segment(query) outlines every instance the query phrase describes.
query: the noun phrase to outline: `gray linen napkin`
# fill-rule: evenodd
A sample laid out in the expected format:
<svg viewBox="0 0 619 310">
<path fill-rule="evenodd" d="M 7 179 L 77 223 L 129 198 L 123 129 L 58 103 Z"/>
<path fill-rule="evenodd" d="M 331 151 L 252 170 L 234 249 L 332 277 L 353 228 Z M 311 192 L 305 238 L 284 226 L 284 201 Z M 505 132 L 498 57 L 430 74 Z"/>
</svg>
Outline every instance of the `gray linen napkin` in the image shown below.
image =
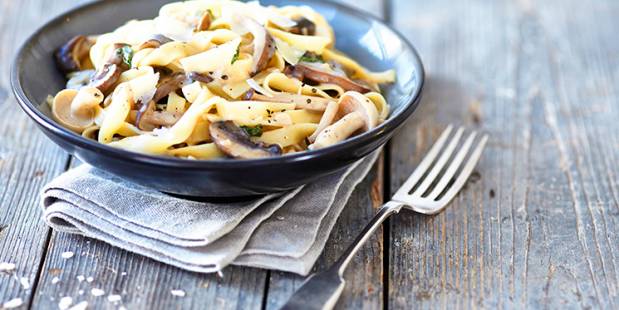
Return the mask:
<svg viewBox="0 0 619 310">
<path fill-rule="evenodd" d="M 377 151 L 341 172 L 286 193 L 269 195 L 249 201 L 229 203 L 209 203 L 186 200 L 170 196 L 126 181 L 84 164 L 63 174 L 45 186 L 42 196 L 45 223 L 58 231 L 84 235 L 183 269 L 199 272 L 216 272 L 230 264 L 275 269 L 306 275 L 318 258 L 337 219 L 356 185 L 363 180 L 378 156 Z"/>
</svg>

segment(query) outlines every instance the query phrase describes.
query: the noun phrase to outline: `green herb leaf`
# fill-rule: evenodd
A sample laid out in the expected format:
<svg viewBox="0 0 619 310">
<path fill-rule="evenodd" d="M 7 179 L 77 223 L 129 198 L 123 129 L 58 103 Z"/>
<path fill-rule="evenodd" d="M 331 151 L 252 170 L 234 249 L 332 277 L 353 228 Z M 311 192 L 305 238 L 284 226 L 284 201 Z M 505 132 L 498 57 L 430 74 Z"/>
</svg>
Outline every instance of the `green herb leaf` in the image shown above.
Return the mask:
<svg viewBox="0 0 619 310">
<path fill-rule="evenodd" d="M 123 47 L 116 49 L 116 54 L 122 57 L 123 62 L 129 66 L 131 67 L 132 57 L 133 59 L 133 52 L 132 48 L 128 45 L 123 46 Z"/>
<path fill-rule="evenodd" d="M 309 62 L 313 63 L 318 62 L 324 63 L 324 62 L 323 58 L 319 55 L 312 53 L 308 53 L 310 52 L 306 53 L 299 59 L 302 62 Z"/>
<path fill-rule="evenodd" d="M 240 50 L 241 49 L 237 48 L 236 52 L 231 61 L 231 64 L 234 64 L 239 58 Z"/>
<path fill-rule="evenodd" d="M 258 125 L 253 127 L 249 126 L 241 126 L 241 128 L 251 136 L 254 137 L 259 137 L 263 134 L 262 125 Z"/>
</svg>

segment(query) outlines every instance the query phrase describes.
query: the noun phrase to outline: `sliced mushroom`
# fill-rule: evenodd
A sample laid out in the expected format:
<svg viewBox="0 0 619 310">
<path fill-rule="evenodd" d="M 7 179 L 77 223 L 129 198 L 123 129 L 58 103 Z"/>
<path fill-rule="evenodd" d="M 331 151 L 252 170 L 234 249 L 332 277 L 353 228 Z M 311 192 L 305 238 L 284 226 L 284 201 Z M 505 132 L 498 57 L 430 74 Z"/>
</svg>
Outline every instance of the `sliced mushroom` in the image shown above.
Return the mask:
<svg viewBox="0 0 619 310">
<path fill-rule="evenodd" d="M 66 74 L 71 72 L 78 71 L 85 69 L 85 63 L 88 59 L 90 48 L 94 45 L 95 41 L 83 35 L 79 35 L 74 37 L 58 49 L 54 54 L 57 66 L 62 72 Z"/>
<path fill-rule="evenodd" d="M 304 17 L 300 17 L 294 20 L 296 24 L 296 25 L 290 28 L 288 31 L 294 34 L 304 35 L 308 36 L 312 36 L 315 35 L 316 31 L 316 25 L 310 20 Z"/>
<path fill-rule="evenodd" d="M 344 140 L 351 136 L 356 132 L 360 130 L 367 131 L 372 129 L 378 125 L 378 112 L 375 106 L 371 101 L 361 94 L 357 92 L 347 92 L 341 97 L 337 114 L 342 118 L 337 121 L 323 130 L 316 136 L 315 141 L 309 148 L 312 149 L 320 149 L 335 144 Z"/>
<path fill-rule="evenodd" d="M 211 76 L 207 74 L 203 74 L 196 72 L 191 72 L 186 76 L 190 79 L 194 81 L 197 81 L 208 84 L 214 80 Z"/>
<path fill-rule="evenodd" d="M 212 16 L 212 12 L 208 9 L 203 15 L 200 20 L 196 26 L 194 30 L 196 32 L 205 31 L 209 29 L 213 20 Z"/>
<path fill-rule="evenodd" d="M 219 121 L 219 122 L 210 123 L 209 130 L 211 138 L 220 151 L 231 157 L 236 158 L 249 159 L 278 156 L 282 154 L 282 150 L 280 146 L 275 144 L 270 145 L 260 142 L 257 143 L 250 140 L 250 136 L 246 132 L 231 121 Z"/>
<path fill-rule="evenodd" d="M 151 131 L 155 128 L 158 128 L 162 126 L 169 127 L 174 125 L 180 118 L 180 114 L 173 113 L 166 111 L 155 111 L 155 101 L 151 101 L 147 104 L 141 105 L 135 117 L 135 126 L 140 129 L 147 131 Z"/>
<path fill-rule="evenodd" d="M 243 27 L 247 29 L 252 35 L 254 39 L 253 42 L 253 51 L 252 76 L 265 69 L 268 63 L 273 56 L 275 51 L 275 44 L 272 37 L 264 27 L 254 20 L 250 18 L 241 18 L 241 16 L 239 21 Z"/>
<path fill-rule="evenodd" d="M 304 109 L 314 111 L 325 111 L 328 104 L 331 100 L 326 98 L 311 96 L 293 94 L 283 93 L 273 93 L 272 96 L 266 96 L 253 91 L 245 93 L 245 98 L 249 98 L 246 100 L 251 100 L 271 102 L 290 103 L 294 103 L 296 109 Z"/>
<path fill-rule="evenodd" d="M 148 48 L 158 48 L 162 45 L 173 41 L 173 40 L 161 34 L 156 34 L 140 45 L 138 49 L 140 50 Z"/>
<path fill-rule="evenodd" d="M 111 89 L 118 81 L 122 72 L 121 68 L 117 65 L 112 63 L 107 63 L 99 70 L 95 74 L 91 79 L 89 86 L 95 87 L 99 89 L 102 93 L 108 93 Z"/>
<path fill-rule="evenodd" d="M 93 125 L 96 114 L 95 111 L 90 104 L 75 104 L 75 108 L 73 103 L 78 95 L 78 91 L 73 89 L 65 89 L 57 94 L 54 98 L 52 106 L 52 114 L 54 119 L 63 126 L 77 133 L 82 133 L 87 128 Z M 88 95 L 84 94 L 84 99 L 87 99 Z M 104 97 L 101 95 L 100 100 Z"/>
<path fill-rule="evenodd" d="M 171 93 L 176 91 L 182 87 L 187 80 L 187 76 L 182 73 L 176 73 L 169 76 L 165 77 L 160 80 L 155 93 L 152 100 L 155 102 L 159 102 L 159 101 L 167 96 Z"/>
<path fill-rule="evenodd" d="M 357 82 L 350 80 L 345 74 L 331 70 L 327 70 L 311 63 L 302 62 L 286 70 L 287 74 L 297 78 L 300 80 L 307 79 L 317 83 L 330 83 L 338 85 L 347 91 L 355 91 L 361 93 L 366 93 L 371 91 L 370 88 Z"/>
</svg>

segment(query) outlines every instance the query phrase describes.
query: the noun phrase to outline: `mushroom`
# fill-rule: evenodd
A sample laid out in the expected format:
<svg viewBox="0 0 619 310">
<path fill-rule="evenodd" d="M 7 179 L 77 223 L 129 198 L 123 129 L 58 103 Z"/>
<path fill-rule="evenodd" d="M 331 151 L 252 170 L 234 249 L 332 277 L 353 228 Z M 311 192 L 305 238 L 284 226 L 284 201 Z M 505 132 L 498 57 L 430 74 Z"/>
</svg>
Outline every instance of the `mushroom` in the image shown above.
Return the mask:
<svg viewBox="0 0 619 310">
<path fill-rule="evenodd" d="M 212 13 L 209 9 L 203 15 L 198 23 L 194 29 L 194 33 L 195 32 L 205 31 L 209 29 L 213 20 Z"/>
<path fill-rule="evenodd" d="M 312 63 L 303 62 L 286 69 L 285 73 L 301 80 L 307 79 L 317 83 L 329 83 L 338 85 L 347 91 L 355 91 L 361 93 L 366 93 L 371 91 L 370 88 L 357 82 L 351 80 L 343 73 L 331 70 L 327 70 Z"/>
<path fill-rule="evenodd" d="M 161 34 L 155 34 L 150 38 L 139 46 L 138 50 L 140 50 L 148 48 L 158 48 L 162 45 L 173 41 L 173 40 Z"/>
<path fill-rule="evenodd" d="M 209 83 L 213 81 L 213 79 L 210 75 L 198 73 L 199 72 L 191 72 L 186 76 L 190 79 L 194 81 L 197 81 L 208 84 Z"/>
<path fill-rule="evenodd" d="M 81 88 L 89 84 L 90 80 L 95 73 L 95 70 L 82 70 L 84 71 L 79 71 L 73 72 L 69 74 L 68 75 L 69 80 L 67 81 L 66 88 L 79 90 Z"/>
<path fill-rule="evenodd" d="M 166 77 L 160 80 L 155 93 L 152 100 L 155 102 L 159 102 L 162 99 L 167 96 L 171 93 L 174 92 L 183 86 L 187 79 L 187 76 L 183 73 L 179 72 Z"/>
<path fill-rule="evenodd" d="M 54 98 L 52 105 L 52 115 L 57 122 L 69 129 L 77 133 L 81 133 L 87 128 L 93 125 L 96 114 L 95 107 L 99 105 L 103 99 L 103 94 L 97 89 L 93 87 L 84 87 L 79 91 L 72 89 L 66 89 L 58 93 Z"/>
<path fill-rule="evenodd" d="M 282 154 L 282 150 L 280 146 L 276 144 L 270 145 L 260 142 L 254 142 L 250 140 L 250 135 L 231 121 L 219 121 L 219 122 L 210 123 L 209 130 L 211 138 L 219 150 L 229 156 L 236 158 L 249 159 L 278 156 Z"/>
<path fill-rule="evenodd" d="M 128 64 L 125 63 L 123 57 L 123 48 L 127 47 L 131 48 L 129 47 L 131 46 L 123 43 L 114 43 L 113 46 L 112 51 L 108 58 L 109 59 L 105 62 L 108 64 L 116 64 L 117 66 L 124 67 L 128 67 Z"/>
<path fill-rule="evenodd" d="M 155 111 L 155 101 L 151 101 L 147 104 L 142 104 L 136 114 L 135 121 L 135 126 L 142 130 L 150 131 L 156 128 L 163 126 L 169 127 L 174 125 L 180 119 L 180 115 L 166 111 Z"/>
<path fill-rule="evenodd" d="M 251 18 L 245 17 L 239 17 L 238 22 L 252 34 L 253 38 L 253 51 L 252 76 L 265 69 L 269 61 L 273 57 L 275 50 L 275 44 L 273 38 L 263 26 Z"/>
<path fill-rule="evenodd" d="M 273 93 L 272 96 L 268 96 L 256 93 L 253 89 L 247 92 L 244 97 L 248 100 L 264 101 L 269 102 L 290 103 L 294 103 L 296 109 L 304 109 L 314 111 L 325 111 L 328 104 L 331 100 L 326 98 L 311 96 L 293 94 L 281 93 Z"/>
<path fill-rule="evenodd" d="M 111 63 L 106 63 L 103 67 L 94 74 L 90 81 L 89 86 L 95 87 L 99 89 L 102 93 L 108 93 L 110 89 L 114 86 L 120 77 L 122 70 L 118 65 Z"/>
<path fill-rule="evenodd" d="M 309 143 L 314 143 L 318 135 L 326 128 L 331 125 L 337 116 L 339 104 L 334 101 L 328 102 L 328 104 L 322 116 L 314 133 L 308 137 Z"/>
<path fill-rule="evenodd" d="M 74 37 L 58 49 L 54 54 L 57 66 L 62 72 L 66 74 L 71 72 L 83 70 L 88 59 L 90 48 L 94 45 L 95 41 L 83 35 L 79 35 Z"/>
<path fill-rule="evenodd" d="M 315 35 L 316 31 L 316 25 L 310 20 L 304 17 L 300 17 L 293 20 L 296 22 L 296 25 L 292 27 L 288 30 L 290 33 L 302 35 L 311 36 Z"/>
<path fill-rule="evenodd" d="M 377 126 L 378 122 L 378 112 L 375 105 L 371 101 L 361 94 L 357 92 L 347 92 L 341 98 L 337 115 L 341 117 L 338 121 L 325 128 L 316 136 L 315 141 L 309 148 L 312 149 L 320 149 L 340 142 L 351 136 L 359 130 L 366 131 L 370 130 Z"/>
</svg>

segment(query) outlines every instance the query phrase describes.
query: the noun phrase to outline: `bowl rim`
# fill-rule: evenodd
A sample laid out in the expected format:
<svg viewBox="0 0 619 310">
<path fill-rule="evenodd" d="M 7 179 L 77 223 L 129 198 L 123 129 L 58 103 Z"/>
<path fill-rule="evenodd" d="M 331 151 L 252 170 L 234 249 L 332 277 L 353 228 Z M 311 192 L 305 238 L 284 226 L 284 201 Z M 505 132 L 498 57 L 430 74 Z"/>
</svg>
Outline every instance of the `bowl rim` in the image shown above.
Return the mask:
<svg viewBox="0 0 619 310">
<path fill-rule="evenodd" d="M 109 5 L 113 2 L 122 2 L 127 0 L 113 0 L 111 1 L 96 1 L 77 6 L 51 19 L 31 34 L 20 46 L 11 65 L 10 85 L 19 105 L 23 111 L 39 125 L 79 147 L 94 150 L 106 156 L 112 156 L 118 159 L 139 163 L 159 165 L 163 167 L 221 169 L 236 168 L 241 169 L 272 164 L 281 164 L 306 161 L 317 158 L 328 157 L 342 152 L 353 151 L 383 135 L 396 130 L 409 118 L 419 105 L 425 82 L 425 71 L 422 60 L 417 50 L 400 32 L 373 15 L 344 4 L 328 0 L 311 0 L 303 1 L 310 6 L 314 3 L 333 7 L 354 16 L 377 23 L 395 34 L 398 39 L 412 52 L 418 73 L 418 86 L 413 91 L 409 101 L 399 113 L 391 116 L 374 129 L 325 148 L 316 150 L 312 150 L 276 157 L 253 159 L 193 160 L 166 156 L 145 154 L 112 147 L 78 135 L 59 125 L 37 108 L 35 104 L 29 100 L 23 89 L 20 81 L 21 75 L 18 69 L 26 49 L 32 46 L 36 38 L 40 37 L 48 27 L 64 22 L 71 16 L 83 10 L 101 5 Z"/>
</svg>

